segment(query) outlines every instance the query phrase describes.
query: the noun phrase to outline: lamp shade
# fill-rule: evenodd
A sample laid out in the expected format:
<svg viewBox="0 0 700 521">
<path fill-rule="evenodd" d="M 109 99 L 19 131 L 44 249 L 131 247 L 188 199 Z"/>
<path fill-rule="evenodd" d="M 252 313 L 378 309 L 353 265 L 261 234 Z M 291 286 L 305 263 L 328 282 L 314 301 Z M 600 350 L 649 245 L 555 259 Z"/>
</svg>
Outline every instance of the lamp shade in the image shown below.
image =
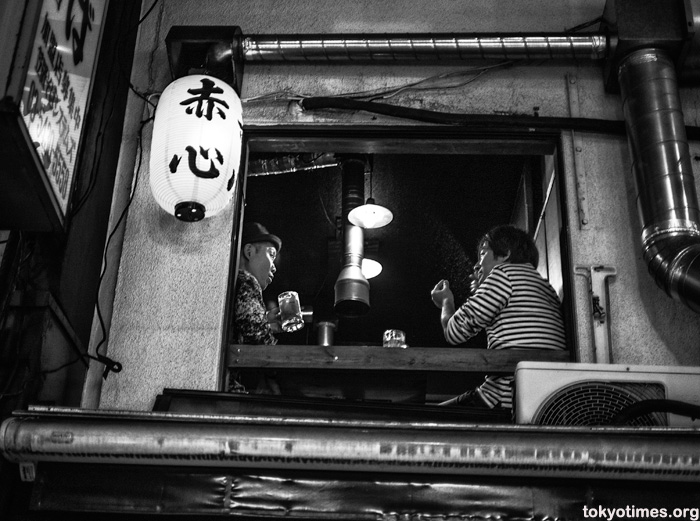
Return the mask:
<svg viewBox="0 0 700 521">
<path fill-rule="evenodd" d="M 370 279 L 375 277 L 379 275 L 382 271 L 383 267 L 378 261 L 364 257 L 362 260 L 361 266 L 361 270 L 363 274 L 366 279 Z"/>
<path fill-rule="evenodd" d="M 232 197 L 240 165 L 242 142 L 242 107 L 240 99 L 232 87 L 220 79 L 204 75 L 193 75 L 180 78 L 171 83 L 162 93 L 156 110 L 150 156 L 150 185 L 154 198 L 164 210 L 182 220 L 191 222 L 215 215 L 226 207 Z"/>
<path fill-rule="evenodd" d="M 348 220 L 355 225 L 367 229 L 380 228 L 390 223 L 393 219 L 393 215 L 390 210 L 380 205 L 376 205 L 374 199 L 369 198 L 366 203 L 355 208 L 348 213 Z"/>
</svg>

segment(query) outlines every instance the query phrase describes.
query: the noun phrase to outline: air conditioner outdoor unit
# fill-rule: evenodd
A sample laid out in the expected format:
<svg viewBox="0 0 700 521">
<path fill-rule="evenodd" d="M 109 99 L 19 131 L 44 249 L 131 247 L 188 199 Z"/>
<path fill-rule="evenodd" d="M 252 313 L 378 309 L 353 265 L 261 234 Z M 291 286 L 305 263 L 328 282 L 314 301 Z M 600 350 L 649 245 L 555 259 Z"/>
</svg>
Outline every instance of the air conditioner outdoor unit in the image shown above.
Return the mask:
<svg viewBox="0 0 700 521">
<path fill-rule="evenodd" d="M 700 407 L 700 367 L 652 366 L 638 366 L 617 364 L 561 363 L 543 362 L 519 362 L 515 369 L 515 417 L 518 424 L 586 426 L 610 425 L 613 418 L 626 407 L 648 400 L 671 400 Z M 632 420 L 625 425 L 647 426 L 700 427 L 700 421 L 690 416 L 668 412 L 651 412 Z"/>
</svg>

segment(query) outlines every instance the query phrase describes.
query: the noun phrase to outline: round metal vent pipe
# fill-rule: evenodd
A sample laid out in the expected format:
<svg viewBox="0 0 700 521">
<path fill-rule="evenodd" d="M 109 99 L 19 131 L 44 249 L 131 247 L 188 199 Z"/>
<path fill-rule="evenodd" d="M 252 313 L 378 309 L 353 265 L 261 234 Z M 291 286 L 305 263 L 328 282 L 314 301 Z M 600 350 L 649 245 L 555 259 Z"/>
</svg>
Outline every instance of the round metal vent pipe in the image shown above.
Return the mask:
<svg viewBox="0 0 700 521">
<path fill-rule="evenodd" d="M 482 35 L 465 34 L 357 35 L 341 34 L 310 34 L 306 35 L 259 35 L 242 38 L 240 53 L 243 60 L 247 62 L 276 61 L 367 61 L 497 59 L 601 59 L 605 57 L 608 49 L 607 37 L 600 35 L 553 34 L 537 35 L 507 34 Z"/>
<path fill-rule="evenodd" d="M 351 210 L 364 203 L 364 176 L 365 164 L 363 160 L 358 158 L 350 158 L 342 160 L 342 220 L 344 229 L 343 238 L 344 245 L 343 266 L 335 284 L 335 312 L 342 317 L 353 318 L 368 314 L 370 307 L 369 292 L 370 286 L 362 271 L 361 267 L 364 254 L 364 233 L 362 228 L 352 225 L 348 220 L 348 215 Z"/>
<path fill-rule="evenodd" d="M 255 468 L 356 472 L 455 475 L 512 475 L 561 478 L 659 480 L 688 482 L 700 479 L 700 435 L 693 429 L 669 429 L 662 432 L 649 429 L 614 427 L 548 427 L 517 425 L 480 425 L 434 421 L 376 421 L 298 417 L 188 414 L 116 411 L 86 415 L 84 410 L 44 414 L 33 412 L 6 419 L 0 426 L 0 452 L 8 461 L 23 464 L 28 475 L 27 467 L 46 462 L 69 464 L 86 463 L 110 467 L 116 464 L 222 468 L 228 469 Z"/>
<path fill-rule="evenodd" d="M 682 302 L 695 311 L 700 313 L 700 214 L 674 65 L 665 51 L 651 48 L 634 51 L 622 60 L 618 72 L 625 119 L 638 197 L 638 207 L 642 228 L 642 242 L 644 258 L 655 281 L 669 296 Z"/>
</svg>

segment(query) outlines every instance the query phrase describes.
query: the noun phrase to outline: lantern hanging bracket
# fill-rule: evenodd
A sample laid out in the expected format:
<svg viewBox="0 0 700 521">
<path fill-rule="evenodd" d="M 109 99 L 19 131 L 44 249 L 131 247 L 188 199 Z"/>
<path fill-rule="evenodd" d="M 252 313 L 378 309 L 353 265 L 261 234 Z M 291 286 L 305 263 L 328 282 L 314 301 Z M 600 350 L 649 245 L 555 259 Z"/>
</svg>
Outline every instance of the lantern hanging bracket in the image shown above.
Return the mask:
<svg viewBox="0 0 700 521">
<path fill-rule="evenodd" d="M 173 80 L 192 74 L 204 74 L 218 78 L 231 85 L 239 96 L 241 94 L 243 71 L 242 40 L 242 32 L 239 26 L 173 26 L 169 31 L 165 39 L 171 73 Z"/>
</svg>

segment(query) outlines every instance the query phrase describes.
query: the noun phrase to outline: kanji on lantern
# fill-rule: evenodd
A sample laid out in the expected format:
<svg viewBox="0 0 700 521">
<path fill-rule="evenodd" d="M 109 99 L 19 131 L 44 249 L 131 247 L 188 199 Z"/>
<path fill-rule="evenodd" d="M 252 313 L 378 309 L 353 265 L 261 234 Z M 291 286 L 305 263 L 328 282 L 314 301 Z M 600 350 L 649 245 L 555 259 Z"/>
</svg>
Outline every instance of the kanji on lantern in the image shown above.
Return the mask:
<svg viewBox="0 0 700 521">
<path fill-rule="evenodd" d="M 223 90 L 215 85 L 211 79 L 204 77 L 201 81 L 202 84 L 201 88 L 188 89 L 188 93 L 193 94 L 194 96 L 182 101 L 181 105 L 187 106 L 186 113 L 190 114 L 194 113 L 198 118 L 204 116 L 207 120 L 211 120 L 213 116 L 213 110 L 216 104 L 220 104 L 223 108 L 228 108 L 226 101 L 212 96 L 212 94 L 222 94 Z M 225 119 L 226 115 L 224 111 L 219 109 L 217 113 L 221 118 Z M 196 109 L 190 106 L 196 102 Z M 203 108 L 206 104 L 206 113 L 203 112 Z"/>
</svg>

